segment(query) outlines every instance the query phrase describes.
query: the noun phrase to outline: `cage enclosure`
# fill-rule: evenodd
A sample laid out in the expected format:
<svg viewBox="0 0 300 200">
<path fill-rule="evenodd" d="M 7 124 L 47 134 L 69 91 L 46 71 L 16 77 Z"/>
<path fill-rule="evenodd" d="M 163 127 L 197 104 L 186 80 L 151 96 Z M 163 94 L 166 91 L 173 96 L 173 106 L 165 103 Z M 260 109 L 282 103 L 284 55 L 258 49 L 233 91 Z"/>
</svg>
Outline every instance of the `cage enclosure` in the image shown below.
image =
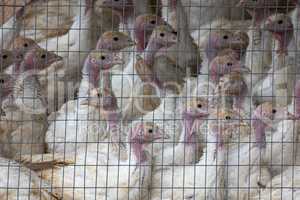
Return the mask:
<svg viewBox="0 0 300 200">
<path fill-rule="evenodd" d="M 0 200 L 48 200 L 52 199 L 77 200 L 177 200 L 181 199 L 210 200 L 300 200 L 300 148 L 298 135 L 300 131 L 300 41 L 300 0 L 1 0 L 0 8 Z"/>
</svg>

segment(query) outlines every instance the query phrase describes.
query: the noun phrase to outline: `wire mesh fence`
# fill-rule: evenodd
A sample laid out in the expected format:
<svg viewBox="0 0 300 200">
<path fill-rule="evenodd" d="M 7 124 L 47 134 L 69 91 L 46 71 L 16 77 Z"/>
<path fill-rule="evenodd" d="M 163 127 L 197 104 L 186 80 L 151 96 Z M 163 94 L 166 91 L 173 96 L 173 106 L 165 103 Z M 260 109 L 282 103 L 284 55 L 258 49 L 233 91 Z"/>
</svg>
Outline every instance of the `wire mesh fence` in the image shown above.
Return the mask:
<svg viewBox="0 0 300 200">
<path fill-rule="evenodd" d="M 275 200 L 300 200 L 300 177 L 298 141 L 298 121 L 300 114 L 299 45 L 298 36 L 300 10 L 300 2 L 295 0 L 102 0 L 2 0 L 0 4 L 0 152 L 0 200 L 50 199 L 165 200 L 169 199 L 242 200 L 250 199 Z"/>
</svg>

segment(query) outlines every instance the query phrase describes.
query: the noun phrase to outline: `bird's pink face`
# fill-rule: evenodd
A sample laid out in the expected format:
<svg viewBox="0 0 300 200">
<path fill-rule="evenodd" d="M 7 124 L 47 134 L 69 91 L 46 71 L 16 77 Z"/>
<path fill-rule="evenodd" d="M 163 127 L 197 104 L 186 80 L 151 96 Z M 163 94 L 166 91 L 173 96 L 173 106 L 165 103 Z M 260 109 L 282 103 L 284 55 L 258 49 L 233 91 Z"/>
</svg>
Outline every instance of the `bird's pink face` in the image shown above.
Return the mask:
<svg viewBox="0 0 300 200">
<path fill-rule="evenodd" d="M 126 34 L 122 32 L 112 31 L 108 31 L 103 34 L 99 40 L 99 41 L 97 45 L 97 49 L 107 49 L 111 51 L 119 51 L 125 48 L 135 45 L 135 42 Z"/>
<path fill-rule="evenodd" d="M 187 102 L 187 107 L 183 112 L 184 119 L 185 118 L 198 119 L 201 119 L 206 118 L 209 114 L 209 103 L 207 99 L 208 98 L 201 97 L 197 97 L 192 99 Z"/>
<path fill-rule="evenodd" d="M 265 25 L 265 29 L 271 32 L 275 38 L 275 39 L 279 41 L 280 46 L 278 50 L 279 52 L 283 52 L 287 53 L 287 47 L 293 36 L 293 29 L 294 31 L 293 24 L 291 19 L 288 15 L 282 14 L 274 14 L 267 19 Z"/>
<path fill-rule="evenodd" d="M 52 52 L 50 52 L 44 49 L 39 48 L 37 49 L 33 49 L 26 53 L 24 57 L 24 62 L 26 65 L 26 69 L 23 69 L 24 71 L 37 69 L 38 70 L 42 70 L 48 67 L 52 64 L 54 63 L 62 60 L 62 57 L 59 56 Z"/>
<path fill-rule="evenodd" d="M 211 33 L 208 40 L 209 48 L 221 50 L 229 48 L 236 50 L 244 49 L 247 48 L 247 47 L 249 43 L 249 38 L 242 32 L 237 32 L 235 33 L 230 31 L 224 30 L 220 30 L 222 31 L 216 31 Z"/>
<path fill-rule="evenodd" d="M 182 116 L 185 121 L 185 130 L 186 128 L 185 136 L 185 140 L 191 142 L 195 140 L 197 136 L 198 131 L 197 130 L 201 125 L 202 124 L 204 119 L 206 119 L 209 115 L 209 103 L 207 98 L 201 97 L 195 97 L 197 98 L 193 98 L 187 102 L 187 108 L 183 110 L 182 115 Z"/>
<path fill-rule="evenodd" d="M 282 14 L 276 14 L 271 16 L 266 20 L 265 29 L 275 33 L 280 33 L 290 31 L 294 30 L 293 29 L 293 24 L 291 19 L 288 15 Z"/>
<path fill-rule="evenodd" d="M 136 20 L 136 27 L 139 27 L 146 31 L 151 32 L 157 27 L 155 26 L 164 25 L 166 24 L 164 20 L 160 17 L 155 15 L 147 14 L 146 15 L 142 15 L 137 17 Z"/>
<path fill-rule="evenodd" d="M 153 31 L 156 27 L 156 26 L 163 25 L 165 24 L 164 20 L 160 17 L 155 15 L 149 14 L 144 14 L 146 15 L 141 15 L 137 17 L 135 23 L 134 28 L 135 38 L 137 42 L 138 51 L 143 51 L 146 47 L 149 41 L 149 39 Z"/>
<path fill-rule="evenodd" d="M 237 57 L 230 55 L 226 55 L 222 56 L 217 56 L 211 63 L 209 68 L 211 77 L 212 80 L 216 82 L 217 81 L 223 76 L 232 72 L 249 72 L 248 69 L 243 66 L 242 65 L 240 61 L 235 58 Z"/>
<path fill-rule="evenodd" d="M 93 66 L 99 68 L 103 70 L 107 70 L 111 68 L 116 65 L 121 64 L 123 64 L 123 60 L 115 54 L 109 52 L 93 51 L 89 54 L 88 61 L 91 66 Z"/>
<path fill-rule="evenodd" d="M 288 112 L 286 107 L 276 107 L 272 105 L 273 104 L 269 102 L 265 102 L 257 107 L 255 110 L 253 115 L 257 118 L 264 122 L 266 125 L 270 125 L 271 126 L 275 121 L 275 123 L 281 120 L 295 119 L 294 118 L 294 116 Z"/>
<path fill-rule="evenodd" d="M 143 122 L 145 123 L 140 123 L 136 124 L 132 131 L 130 141 L 134 142 L 143 143 L 148 143 L 152 142 L 156 140 L 163 139 L 168 139 L 169 137 L 157 126 L 154 123 L 150 122 Z"/>
<path fill-rule="evenodd" d="M 156 27 L 151 36 L 151 38 L 154 38 L 156 42 L 162 46 L 167 47 L 172 45 L 176 43 L 177 43 L 178 38 L 177 37 L 177 32 L 176 32 L 168 25 L 163 25 Z"/>
</svg>

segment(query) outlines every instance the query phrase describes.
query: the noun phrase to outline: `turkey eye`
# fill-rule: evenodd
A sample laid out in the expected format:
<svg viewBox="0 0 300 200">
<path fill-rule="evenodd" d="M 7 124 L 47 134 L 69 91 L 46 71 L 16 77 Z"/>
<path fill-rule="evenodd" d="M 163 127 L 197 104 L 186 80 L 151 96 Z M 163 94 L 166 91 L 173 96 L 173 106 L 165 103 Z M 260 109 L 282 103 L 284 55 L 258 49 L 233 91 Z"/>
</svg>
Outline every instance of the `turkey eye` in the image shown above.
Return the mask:
<svg viewBox="0 0 300 200">
<path fill-rule="evenodd" d="M 227 40 L 228 38 L 228 36 L 226 35 L 222 37 L 224 38 L 223 39 Z"/>
<path fill-rule="evenodd" d="M 3 55 L 2 57 L 3 59 L 7 59 L 8 56 L 7 55 Z"/>
<path fill-rule="evenodd" d="M 0 84 L 4 84 L 5 82 L 5 80 L 4 79 L 0 79 Z"/>
<path fill-rule="evenodd" d="M 202 104 L 198 104 L 197 106 L 198 108 L 202 108 Z"/>
<path fill-rule="evenodd" d="M 150 23 L 154 25 L 155 23 L 156 25 L 156 21 L 155 20 L 151 20 Z"/>
<path fill-rule="evenodd" d="M 275 109 L 273 109 L 272 112 L 274 114 L 278 111 Z"/>
<path fill-rule="evenodd" d="M 173 34 L 177 35 L 177 32 L 176 31 L 172 31 Z"/>
<path fill-rule="evenodd" d="M 230 120 L 232 118 L 229 116 L 225 116 L 226 121 L 227 120 Z"/>
<path fill-rule="evenodd" d="M 101 56 L 101 60 L 105 60 L 106 57 L 105 56 Z"/>
<path fill-rule="evenodd" d="M 120 0 L 115 0 L 113 1 L 118 2 Z"/>
<path fill-rule="evenodd" d="M 25 47 L 28 47 L 28 44 L 26 43 L 25 42 L 23 46 Z"/>
<path fill-rule="evenodd" d="M 118 37 L 114 37 L 113 39 L 114 41 L 118 41 L 120 39 Z"/>
<path fill-rule="evenodd" d="M 227 63 L 227 66 L 232 66 L 234 64 L 231 63 Z"/>
<path fill-rule="evenodd" d="M 46 57 L 46 55 L 44 54 L 40 56 L 42 57 L 40 58 L 45 59 Z"/>
<path fill-rule="evenodd" d="M 283 24 L 283 22 L 284 21 L 280 20 L 279 19 L 278 24 Z"/>
<path fill-rule="evenodd" d="M 163 37 L 166 35 L 164 33 L 160 33 L 160 36 Z"/>
<path fill-rule="evenodd" d="M 97 97 L 100 98 L 101 97 L 100 93 L 97 93 Z"/>
<path fill-rule="evenodd" d="M 149 133 L 153 133 L 153 129 L 149 129 L 148 132 Z"/>
</svg>

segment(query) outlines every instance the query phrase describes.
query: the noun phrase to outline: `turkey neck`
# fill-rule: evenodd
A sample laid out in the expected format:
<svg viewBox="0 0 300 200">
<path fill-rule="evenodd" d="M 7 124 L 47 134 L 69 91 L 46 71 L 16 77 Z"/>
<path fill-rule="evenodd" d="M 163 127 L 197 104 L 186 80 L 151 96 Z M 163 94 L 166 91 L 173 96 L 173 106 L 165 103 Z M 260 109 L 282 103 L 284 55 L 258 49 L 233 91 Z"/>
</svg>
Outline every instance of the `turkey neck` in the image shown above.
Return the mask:
<svg viewBox="0 0 300 200">
<path fill-rule="evenodd" d="M 266 139 L 265 130 L 267 126 L 264 122 L 255 115 L 253 120 L 252 125 L 254 129 L 255 137 L 255 146 L 257 146 L 259 148 L 265 148 L 266 146 Z"/>
<path fill-rule="evenodd" d="M 285 33 L 281 33 L 281 36 L 276 37 L 276 46 L 278 49 L 274 61 L 274 67 L 276 73 L 274 79 L 274 93 L 276 104 L 280 106 L 286 106 L 291 103 L 292 98 L 291 97 L 295 86 L 295 82 L 296 76 L 295 74 L 297 69 L 295 61 L 295 49 L 296 49 L 293 35 L 293 31 L 288 31 Z"/>
<path fill-rule="evenodd" d="M 139 164 L 147 162 L 148 160 L 146 152 L 144 150 L 143 143 L 140 142 L 142 141 L 133 140 L 132 143 L 132 148 L 131 146 L 133 153 L 133 154 L 135 157 L 136 163 Z M 130 156 L 132 156 L 131 154 Z"/>
<path fill-rule="evenodd" d="M 183 145 L 184 151 L 188 153 L 187 154 L 186 156 L 190 156 L 195 157 L 195 155 L 197 156 L 198 145 L 197 134 L 198 122 L 199 124 L 199 125 L 203 123 L 203 117 L 197 117 L 185 115 L 184 117 L 183 115 L 183 120 L 182 124 L 183 126 L 180 139 L 179 145 L 176 146 L 176 148 L 182 148 L 182 144 Z"/>
<path fill-rule="evenodd" d="M 150 66 L 153 65 L 154 61 L 155 55 L 158 51 L 160 49 L 164 46 L 163 45 L 157 42 L 156 41 L 154 37 L 151 37 L 148 45 L 146 49 L 145 50 L 145 57 L 144 59 L 146 64 Z"/>
</svg>

